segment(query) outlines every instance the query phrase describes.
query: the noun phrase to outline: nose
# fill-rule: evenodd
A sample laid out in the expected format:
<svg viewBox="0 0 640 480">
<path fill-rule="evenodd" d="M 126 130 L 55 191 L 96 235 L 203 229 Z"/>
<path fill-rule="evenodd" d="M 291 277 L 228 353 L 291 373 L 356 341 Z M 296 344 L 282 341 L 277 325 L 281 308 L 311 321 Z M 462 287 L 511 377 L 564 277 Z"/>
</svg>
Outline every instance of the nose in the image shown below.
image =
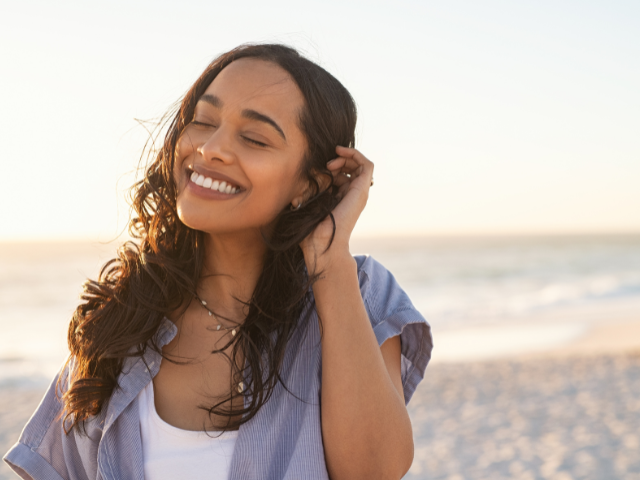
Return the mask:
<svg viewBox="0 0 640 480">
<path fill-rule="evenodd" d="M 232 133 L 224 126 L 220 126 L 213 131 L 197 148 L 197 152 L 207 161 L 220 161 L 224 163 L 229 163 L 235 161 L 235 154 L 232 147 L 233 141 Z"/>
</svg>

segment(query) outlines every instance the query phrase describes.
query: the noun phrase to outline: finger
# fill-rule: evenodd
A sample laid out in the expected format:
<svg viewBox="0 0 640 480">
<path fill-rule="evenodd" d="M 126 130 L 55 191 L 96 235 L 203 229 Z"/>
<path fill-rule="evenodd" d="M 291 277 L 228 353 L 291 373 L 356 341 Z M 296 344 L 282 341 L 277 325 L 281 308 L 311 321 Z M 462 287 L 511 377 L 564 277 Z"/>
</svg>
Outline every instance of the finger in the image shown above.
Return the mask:
<svg viewBox="0 0 640 480">
<path fill-rule="evenodd" d="M 341 180 L 339 189 L 341 196 L 346 194 L 353 184 L 354 187 L 367 191 L 370 187 L 372 182 L 374 168 L 374 164 L 357 150 L 352 148 L 337 146 L 336 151 L 340 156 L 332 161 L 330 166 L 332 173 L 339 172 L 348 173 L 350 178 L 348 182 Z"/>
<path fill-rule="evenodd" d="M 334 171 L 332 172 L 333 178 L 333 184 L 339 187 L 341 187 L 346 184 L 350 184 L 354 182 L 358 184 L 363 182 L 368 186 L 370 186 L 372 176 L 373 172 L 373 168 L 365 169 L 365 165 L 360 165 L 356 170 L 348 171 L 350 172 Z"/>
<path fill-rule="evenodd" d="M 350 183 L 352 179 L 349 177 L 345 175 L 340 175 L 335 178 L 334 179 L 334 185 L 341 187 L 342 185 Z"/>
<path fill-rule="evenodd" d="M 331 175 L 332 175 L 334 179 L 339 177 L 341 176 L 352 177 L 355 175 L 355 171 L 350 170 L 346 171 L 345 172 L 342 168 L 337 170 L 331 171 Z"/>
<path fill-rule="evenodd" d="M 347 158 L 352 160 L 359 164 L 361 167 L 356 174 L 356 176 L 362 176 L 369 179 L 369 184 L 373 176 L 374 164 L 363 155 L 356 149 L 339 146 L 336 146 L 336 152 L 342 156 L 338 158 Z"/>
<path fill-rule="evenodd" d="M 372 177 L 373 175 L 373 165 L 371 162 L 370 164 L 358 165 L 356 168 L 355 165 L 346 166 L 332 172 L 335 177 L 338 174 L 347 174 L 353 179 L 358 177 L 365 173 L 365 176 Z M 353 166 L 354 168 L 350 168 Z"/>
<path fill-rule="evenodd" d="M 328 162 L 327 166 L 330 170 L 335 171 L 339 170 L 347 173 L 354 170 L 358 168 L 361 164 L 351 158 L 339 157 L 329 162 Z"/>
<path fill-rule="evenodd" d="M 353 159 L 360 164 L 369 163 L 373 163 L 368 159 L 360 152 L 354 148 L 345 147 L 341 146 L 336 146 L 336 152 L 339 156 Z"/>
</svg>

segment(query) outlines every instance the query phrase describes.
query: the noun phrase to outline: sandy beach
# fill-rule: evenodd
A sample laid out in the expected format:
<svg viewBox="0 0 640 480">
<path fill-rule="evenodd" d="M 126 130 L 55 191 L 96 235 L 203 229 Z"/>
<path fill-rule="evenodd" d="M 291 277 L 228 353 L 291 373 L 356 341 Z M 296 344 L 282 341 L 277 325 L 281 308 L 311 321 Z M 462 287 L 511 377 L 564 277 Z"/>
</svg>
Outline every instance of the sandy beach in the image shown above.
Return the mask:
<svg viewBox="0 0 640 480">
<path fill-rule="evenodd" d="M 425 383 L 416 394 L 411 412 L 415 436 L 415 458 L 408 479 L 490 480 L 509 479 L 551 479 L 555 480 L 588 479 L 640 479 L 640 354 L 623 354 L 557 358 L 539 358 L 535 360 L 510 360 L 434 365 Z"/>
<path fill-rule="evenodd" d="M 435 331 L 434 359 L 410 404 L 415 440 L 414 464 L 405 479 L 463 480 L 540 479 L 640 480 L 640 308 L 615 306 L 618 310 L 592 311 L 593 321 L 588 327 L 570 329 L 571 317 L 566 315 L 563 322 L 556 322 L 556 331 L 542 317 L 535 325 L 503 326 L 497 324 L 442 333 L 441 338 Z M 15 441 L 22 427 L 37 405 L 43 392 L 39 390 L 3 389 L 0 393 L 0 451 L 5 452 Z M 0 479 L 18 478 L 3 464 L 0 468 Z M 545 348 L 540 348 L 539 336 L 550 338 Z M 486 338 L 494 338 L 494 344 L 487 346 Z M 507 331 L 502 337 L 495 332 Z"/>
</svg>

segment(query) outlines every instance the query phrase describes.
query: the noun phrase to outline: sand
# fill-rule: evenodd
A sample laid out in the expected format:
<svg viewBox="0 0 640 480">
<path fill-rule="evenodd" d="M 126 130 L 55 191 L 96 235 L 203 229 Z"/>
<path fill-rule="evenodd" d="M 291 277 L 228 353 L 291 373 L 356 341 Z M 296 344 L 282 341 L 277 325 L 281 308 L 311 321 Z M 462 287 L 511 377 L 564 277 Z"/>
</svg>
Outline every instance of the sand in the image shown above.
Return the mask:
<svg viewBox="0 0 640 480">
<path fill-rule="evenodd" d="M 588 309 L 569 309 L 561 315 L 540 315 L 514 324 L 500 323 L 434 333 L 435 345 L 433 360 L 410 405 L 415 441 L 414 463 L 406 479 L 490 480 L 511 479 L 534 480 L 609 479 L 640 480 L 640 304 L 635 300 L 628 302 L 615 302 Z"/>
<path fill-rule="evenodd" d="M 460 356 L 441 354 L 444 344 L 436 332 L 434 360 L 411 401 L 409 409 L 414 429 L 415 443 L 414 464 L 405 479 L 491 480 L 510 479 L 536 480 L 609 479 L 640 480 L 640 322 L 634 315 L 620 315 L 615 322 L 594 322 L 573 330 L 561 327 L 556 332 L 556 342 L 549 342 L 541 349 L 535 331 L 526 325 L 507 334 L 507 345 L 504 337 L 490 348 L 483 347 L 473 353 L 458 348 Z M 16 440 L 20 431 L 39 402 L 44 390 L 2 389 L 0 393 L 0 451 L 3 455 Z M 0 479 L 16 478 L 4 463 L 0 468 Z M 473 339 L 468 330 L 449 334 Z M 481 343 L 476 336 L 468 345 Z M 499 324 L 484 329 L 501 329 Z M 519 342 L 514 350 L 509 342 Z M 569 321 L 557 325 L 573 324 Z"/>
<path fill-rule="evenodd" d="M 606 480 L 611 479 L 640 479 L 640 355 L 594 355 L 559 358 L 541 358 L 525 360 L 504 360 L 467 363 L 442 363 L 432 365 L 412 400 L 410 409 L 415 435 L 415 453 L 414 462 L 407 479 L 491 480 L 510 479 L 552 479 L 557 480 L 580 479 Z"/>
</svg>

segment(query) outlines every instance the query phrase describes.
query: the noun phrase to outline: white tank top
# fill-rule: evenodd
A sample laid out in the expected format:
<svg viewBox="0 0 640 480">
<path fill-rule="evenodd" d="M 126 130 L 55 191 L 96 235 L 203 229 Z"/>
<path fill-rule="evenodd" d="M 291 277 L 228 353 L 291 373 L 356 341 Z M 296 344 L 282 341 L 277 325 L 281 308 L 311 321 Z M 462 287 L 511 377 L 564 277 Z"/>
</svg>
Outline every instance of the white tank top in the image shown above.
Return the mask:
<svg viewBox="0 0 640 480">
<path fill-rule="evenodd" d="M 238 430 L 225 432 L 216 438 L 219 432 L 204 432 L 179 429 L 167 423 L 160 418 L 155 408 L 153 382 L 151 381 L 140 393 L 138 399 L 145 480 L 174 480 L 178 478 L 187 478 L 191 480 L 227 480 L 231 461 L 238 433 Z"/>
</svg>

